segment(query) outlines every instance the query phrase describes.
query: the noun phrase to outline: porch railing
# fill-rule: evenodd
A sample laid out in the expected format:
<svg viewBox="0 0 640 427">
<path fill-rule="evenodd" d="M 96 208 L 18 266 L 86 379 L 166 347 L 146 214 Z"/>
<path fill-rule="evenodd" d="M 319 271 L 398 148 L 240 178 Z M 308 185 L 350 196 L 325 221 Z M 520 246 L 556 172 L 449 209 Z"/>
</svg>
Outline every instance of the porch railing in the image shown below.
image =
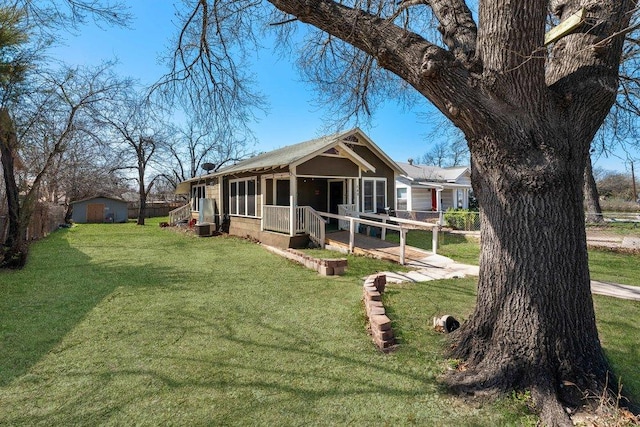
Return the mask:
<svg viewBox="0 0 640 427">
<path fill-rule="evenodd" d="M 308 233 L 311 239 L 320 246 L 324 246 L 325 236 L 325 221 L 321 216 L 316 213 L 314 209 L 308 206 L 295 207 L 293 219 L 294 221 L 293 234 L 302 233 Z M 264 230 L 285 233 L 290 233 L 292 228 L 291 225 L 291 211 L 289 206 L 264 205 L 263 208 L 263 213 L 262 217 Z"/>
<path fill-rule="evenodd" d="M 187 219 L 191 217 L 191 207 L 189 203 L 183 206 L 175 209 L 169 212 L 169 223 L 173 225 L 182 220 Z"/>
<path fill-rule="evenodd" d="M 325 228 L 326 222 L 313 208 L 309 207 L 304 207 L 305 219 L 305 225 L 306 231 L 309 235 L 310 239 L 320 246 L 322 248 L 324 248 L 325 242 Z"/>
<path fill-rule="evenodd" d="M 290 233 L 291 228 L 290 225 L 291 220 L 290 213 L 290 208 L 287 206 L 266 205 L 262 207 L 263 230 L 285 233 Z"/>
<path fill-rule="evenodd" d="M 356 204 L 338 204 L 338 215 L 343 216 L 349 217 L 353 216 L 357 216 L 357 209 Z M 338 220 L 339 228 L 342 230 L 349 230 L 350 225 L 349 221 L 344 219 Z"/>
</svg>

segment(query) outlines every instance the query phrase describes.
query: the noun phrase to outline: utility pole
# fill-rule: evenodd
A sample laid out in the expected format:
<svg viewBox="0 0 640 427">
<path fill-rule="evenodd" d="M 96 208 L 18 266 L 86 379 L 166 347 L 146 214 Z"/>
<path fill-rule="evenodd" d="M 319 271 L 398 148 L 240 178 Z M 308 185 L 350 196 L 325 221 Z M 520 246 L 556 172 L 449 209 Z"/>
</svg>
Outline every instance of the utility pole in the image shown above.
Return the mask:
<svg viewBox="0 0 640 427">
<path fill-rule="evenodd" d="M 631 167 L 632 188 L 634 201 L 638 202 L 640 199 L 637 192 L 636 185 L 634 170 L 634 165 L 633 161 L 630 161 Z"/>
</svg>

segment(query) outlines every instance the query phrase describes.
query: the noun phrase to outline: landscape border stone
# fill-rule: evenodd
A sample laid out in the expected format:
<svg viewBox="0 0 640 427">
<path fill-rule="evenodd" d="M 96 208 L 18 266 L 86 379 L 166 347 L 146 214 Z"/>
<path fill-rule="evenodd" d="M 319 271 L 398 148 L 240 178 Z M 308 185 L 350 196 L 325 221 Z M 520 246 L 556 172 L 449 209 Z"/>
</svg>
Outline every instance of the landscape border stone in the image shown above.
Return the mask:
<svg viewBox="0 0 640 427">
<path fill-rule="evenodd" d="M 392 327 L 392 323 L 386 313 L 382 300 L 382 295 L 386 286 L 386 274 L 378 273 L 367 277 L 364 281 L 363 286 L 363 299 L 369 327 L 369 330 L 375 344 L 381 351 L 390 351 L 396 344 L 395 335 Z"/>
</svg>

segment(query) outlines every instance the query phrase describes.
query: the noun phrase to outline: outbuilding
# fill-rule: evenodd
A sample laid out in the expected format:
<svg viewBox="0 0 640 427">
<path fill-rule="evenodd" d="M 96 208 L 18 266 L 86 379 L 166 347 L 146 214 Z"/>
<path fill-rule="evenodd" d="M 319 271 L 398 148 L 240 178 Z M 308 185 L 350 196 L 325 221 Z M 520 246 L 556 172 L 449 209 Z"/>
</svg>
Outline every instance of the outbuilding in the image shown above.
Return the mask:
<svg viewBox="0 0 640 427">
<path fill-rule="evenodd" d="M 72 203 L 72 221 L 76 223 L 123 223 L 128 221 L 128 215 L 127 202 L 121 199 L 103 196 L 97 196 L 73 202 Z"/>
</svg>

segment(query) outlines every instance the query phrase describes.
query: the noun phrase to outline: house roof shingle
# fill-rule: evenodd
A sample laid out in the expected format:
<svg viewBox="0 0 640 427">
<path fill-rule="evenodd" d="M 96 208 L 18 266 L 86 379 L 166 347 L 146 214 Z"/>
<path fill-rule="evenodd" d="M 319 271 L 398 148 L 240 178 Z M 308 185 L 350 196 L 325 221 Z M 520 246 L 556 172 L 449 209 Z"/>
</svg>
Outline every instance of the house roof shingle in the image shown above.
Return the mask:
<svg viewBox="0 0 640 427">
<path fill-rule="evenodd" d="M 398 165 L 407 172 L 407 177 L 417 181 L 444 182 L 448 182 L 452 183 L 457 181 L 459 177 L 469 170 L 467 167 L 460 167 L 442 168 L 437 166 L 419 165 L 398 162 Z"/>
</svg>

